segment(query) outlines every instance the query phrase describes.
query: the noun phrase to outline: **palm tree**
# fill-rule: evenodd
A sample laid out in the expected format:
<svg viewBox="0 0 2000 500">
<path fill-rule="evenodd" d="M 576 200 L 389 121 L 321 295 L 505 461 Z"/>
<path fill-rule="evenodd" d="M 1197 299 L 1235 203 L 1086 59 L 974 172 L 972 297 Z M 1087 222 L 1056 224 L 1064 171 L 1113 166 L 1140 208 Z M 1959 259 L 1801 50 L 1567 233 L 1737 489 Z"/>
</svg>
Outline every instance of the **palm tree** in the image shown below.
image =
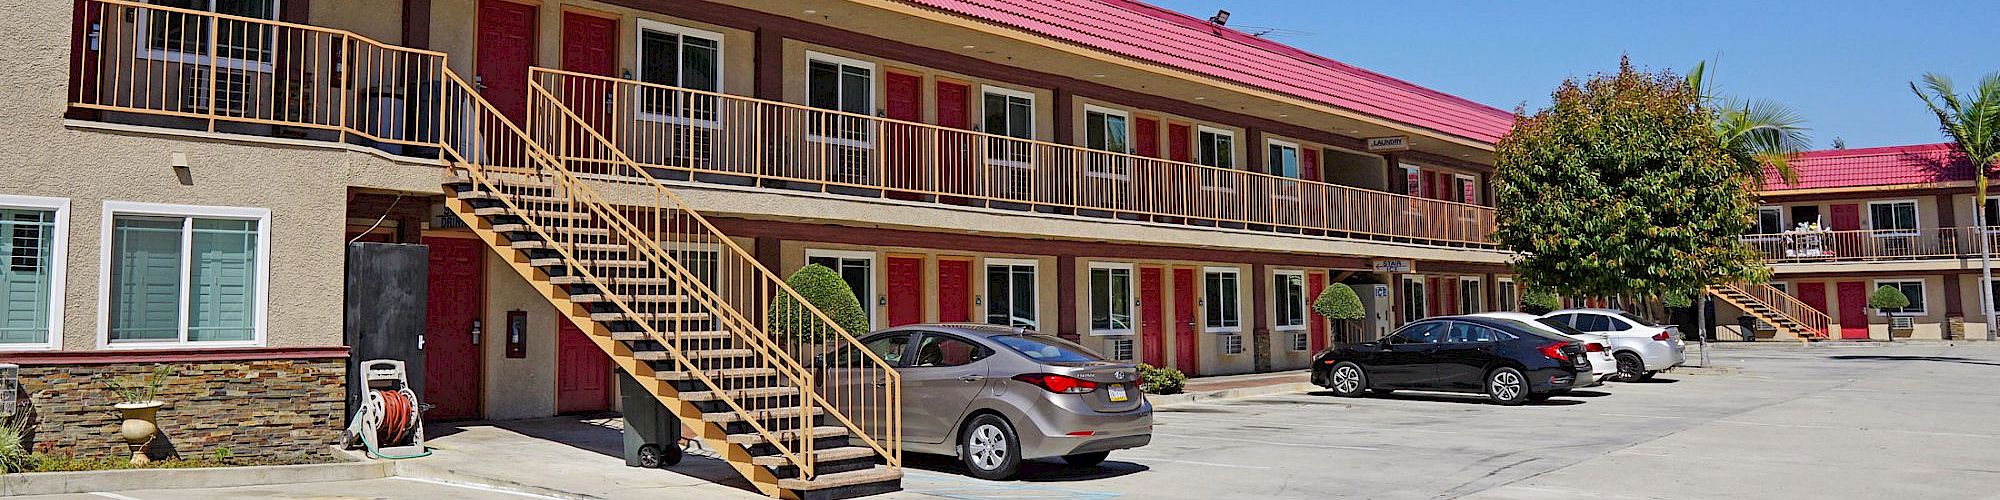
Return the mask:
<svg viewBox="0 0 2000 500">
<path fill-rule="evenodd" d="M 1765 181 L 1763 170 L 1767 166 L 1773 168 L 1787 184 L 1797 183 L 1797 174 L 1789 162 L 1793 156 L 1810 148 L 1810 140 L 1801 115 L 1787 106 L 1773 101 L 1763 100 L 1742 101 L 1716 95 L 1712 79 L 1705 61 L 1697 64 L 1685 79 L 1702 104 L 1715 114 L 1715 130 L 1736 163 L 1754 176 L 1761 187 Z"/>
<path fill-rule="evenodd" d="M 1972 94 L 1962 96 L 1957 93 L 1951 80 L 1943 75 L 1928 73 L 1923 76 L 1923 87 L 1914 82 L 1910 84 L 1912 90 L 1938 118 L 1941 132 L 1951 140 L 1954 147 L 1971 162 L 1975 174 L 1976 196 L 1975 222 L 1982 232 L 1992 223 L 1984 220 L 1989 176 L 2000 166 L 2000 72 L 1986 75 Z M 1980 234 L 1983 283 L 1992 283 L 1991 236 Z M 1989 313 L 1994 310 L 1994 299 L 1991 285 L 1980 287 L 1983 311 Z M 1988 341 L 2000 339 L 2000 325 L 1990 318 L 1985 322 Z"/>
</svg>

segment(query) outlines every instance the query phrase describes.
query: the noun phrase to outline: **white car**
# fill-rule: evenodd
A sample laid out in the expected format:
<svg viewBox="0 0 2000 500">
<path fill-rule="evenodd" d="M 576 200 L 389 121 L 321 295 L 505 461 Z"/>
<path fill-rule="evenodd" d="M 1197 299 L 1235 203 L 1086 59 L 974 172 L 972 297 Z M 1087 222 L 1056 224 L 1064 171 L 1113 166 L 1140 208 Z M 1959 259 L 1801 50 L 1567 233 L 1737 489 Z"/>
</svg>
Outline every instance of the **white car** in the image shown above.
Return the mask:
<svg viewBox="0 0 2000 500">
<path fill-rule="evenodd" d="M 1624 382 L 1649 380 L 1658 373 L 1680 365 L 1685 361 L 1684 345 L 1677 327 L 1655 325 L 1624 311 L 1613 309 L 1594 309 L 1581 308 L 1554 311 L 1543 316 L 1582 331 L 1607 335 L 1611 354 L 1617 364 L 1619 375 L 1613 379 Z"/>
<path fill-rule="evenodd" d="M 1616 363 L 1609 349 L 1609 339 L 1605 335 L 1583 332 L 1553 320 L 1522 312 L 1488 312 L 1468 315 L 1478 317 L 1488 317 L 1515 320 L 1577 341 L 1584 344 L 1588 360 L 1591 364 L 1592 378 L 1588 383 L 1579 383 L 1576 387 L 1587 387 L 1598 386 L 1618 373 Z"/>
</svg>

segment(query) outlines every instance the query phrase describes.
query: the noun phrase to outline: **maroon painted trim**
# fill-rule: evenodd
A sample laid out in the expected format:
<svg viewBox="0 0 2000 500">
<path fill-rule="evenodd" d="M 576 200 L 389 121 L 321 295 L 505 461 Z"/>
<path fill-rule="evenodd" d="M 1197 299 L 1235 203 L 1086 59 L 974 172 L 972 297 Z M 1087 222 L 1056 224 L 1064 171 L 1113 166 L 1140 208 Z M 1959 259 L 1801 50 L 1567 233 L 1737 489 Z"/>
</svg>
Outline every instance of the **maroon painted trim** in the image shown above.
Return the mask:
<svg viewBox="0 0 2000 500">
<path fill-rule="evenodd" d="M 426 49 L 430 48 L 430 34 L 432 18 L 432 11 L 431 0 L 403 0 L 403 8 L 402 45 L 415 48 Z"/>
<path fill-rule="evenodd" d="M 1939 227 L 1957 227 L 1955 208 L 1951 194 L 1937 194 L 1935 197 L 1935 202 L 1938 208 Z M 1969 220 L 1967 225 L 1972 225 Z"/>
<path fill-rule="evenodd" d="M 309 23 L 310 17 L 310 0 L 289 0 L 281 3 L 280 21 L 298 24 L 305 24 Z"/>
<path fill-rule="evenodd" d="M 1833 202 L 1859 202 L 1900 197 L 1915 197 L 1927 195 L 1949 196 L 1959 194 L 1969 194 L 1974 192 L 1973 187 L 1943 187 L 1941 188 L 1906 189 L 1896 189 L 1798 194 L 1767 193 L 1759 197 L 1763 203 Z"/>
<path fill-rule="evenodd" d="M 779 238 L 787 240 L 874 246 L 904 246 L 937 250 L 1002 253 L 1030 255 L 1210 262 L 1296 266 L 1363 271 L 1372 270 L 1369 259 L 1358 257 L 1307 255 L 1301 254 L 1094 242 L 974 235 L 898 229 L 849 227 L 826 224 L 711 217 L 709 221 L 724 233 L 740 237 Z M 1419 270 L 1437 266 L 1426 263 L 1418 263 Z"/>
<path fill-rule="evenodd" d="M 1076 258 L 1072 255 L 1059 255 L 1057 259 L 1057 279 L 1059 284 L 1057 288 L 1058 303 L 1057 314 L 1058 336 L 1075 341 L 1080 339 L 1077 324 L 1081 318 L 1077 311 L 1077 281 Z"/>
<path fill-rule="evenodd" d="M 1867 278 L 1888 278 L 1942 276 L 1976 276 L 1981 274 L 1981 270 L 1973 269 L 1935 270 L 1924 270 L 1903 272 L 1897 271 L 1855 271 L 1812 273 L 1785 273 L 1781 271 L 1774 273 L 1773 280 L 1780 281 L 1842 279 Z M 1937 259 L 1941 260 L 1957 260 L 1955 259 Z"/>
<path fill-rule="evenodd" d="M 1943 278 L 1943 288 L 1948 293 L 1944 293 L 1946 312 L 1946 316 L 1959 316 L 1964 314 L 1963 300 L 1959 274 L 1945 274 Z"/>
<path fill-rule="evenodd" d="M 1257 128 L 1286 137 L 1359 151 L 1365 151 L 1365 140 L 1264 118 L 1195 104 L 1184 100 L 1139 92 L 1062 75 L 1003 65 L 943 50 L 900 42 L 746 8 L 704 1 L 632 0 L 604 0 L 611 4 L 750 31 L 757 34 L 760 55 L 766 48 L 766 39 L 787 38 L 915 64 L 974 77 L 1024 86 L 1063 91 L 1073 96 L 1087 96 L 1118 105 L 1182 116 L 1205 122 Z M 1415 161 L 1482 172 L 1492 172 L 1492 167 L 1430 153 L 1407 150 L 1406 155 Z M 766 69 L 766 61 L 758 61 L 759 97 L 768 98 L 762 87 L 765 77 L 772 74 L 783 75 L 782 57 L 776 57 L 776 69 Z M 1059 110 L 1061 116 L 1068 116 L 1073 110 L 1066 107 Z M 1058 142 L 1068 144 L 1076 141 L 1064 136 Z M 767 42 L 777 46 L 781 41 Z"/>
<path fill-rule="evenodd" d="M 755 28 L 754 33 L 755 46 L 753 54 L 753 65 L 754 97 L 774 101 L 784 101 L 784 75 L 783 37 L 761 28 Z"/>
<path fill-rule="evenodd" d="M 349 357 L 349 348 L 345 346 L 320 346 L 316 347 L 249 348 L 112 350 L 77 351 L 9 352 L 0 354 L 0 362 L 29 366 L 120 364 L 129 363 L 162 363 L 304 359 L 343 359 Z"/>
</svg>

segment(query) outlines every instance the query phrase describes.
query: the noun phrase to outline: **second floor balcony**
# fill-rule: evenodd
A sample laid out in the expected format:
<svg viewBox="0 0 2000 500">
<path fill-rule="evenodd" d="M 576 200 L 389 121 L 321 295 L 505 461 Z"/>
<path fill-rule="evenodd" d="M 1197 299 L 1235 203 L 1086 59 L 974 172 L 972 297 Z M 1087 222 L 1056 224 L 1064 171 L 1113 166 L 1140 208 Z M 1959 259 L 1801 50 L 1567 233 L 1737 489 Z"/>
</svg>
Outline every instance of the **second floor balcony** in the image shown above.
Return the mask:
<svg viewBox="0 0 2000 500">
<path fill-rule="evenodd" d="M 2000 227 L 1947 227 L 1943 228 L 1848 230 L 1840 231 L 1797 231 L 1782 233 L 1745 235 L 1740 238 L 1761 253 L 1766 262 L 1774 264 L 1789 264 L 1937 260 L 1976 258 L 1980 255 L 1980 236 L 1985 235 L 1996 250 L 2000 250 Z"/>
</svg>

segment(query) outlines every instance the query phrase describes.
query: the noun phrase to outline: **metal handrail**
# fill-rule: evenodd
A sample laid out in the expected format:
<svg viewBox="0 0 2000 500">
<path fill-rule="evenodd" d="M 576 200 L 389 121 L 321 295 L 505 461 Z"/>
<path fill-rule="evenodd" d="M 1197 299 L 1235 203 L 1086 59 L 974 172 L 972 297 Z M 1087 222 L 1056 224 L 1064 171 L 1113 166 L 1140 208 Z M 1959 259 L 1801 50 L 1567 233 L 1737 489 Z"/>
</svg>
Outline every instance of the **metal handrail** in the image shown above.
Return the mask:
<svg viewBox="0 0 2000 500">
<path fill-rule="evenodd" d="M 1758 251 L 1767 262 L 1782 263 L 1839 262 L 1949 258 L 1978 255 L 1978 239 L 1982 233 L 1989 238 L 2000 239 L 2000 233 L 1993 228 L 1965 227 L 1936 228 L 1844 230 L 1836 231 L 1794 231 L 1779 233 L 1742 235 L 1738 238 Z"/>
<path fill-rule="evenodd" d="M 1766 284 L 1724 284 L 1716 287 L 1731 290 L 1762 303 L 1771 310 L 1798 325 L 1804 330 L 1805 336 L 1813 338 L 1824 338 L 1828 336 L 1829 316 L 1785 291 Z"/>
</svg>

